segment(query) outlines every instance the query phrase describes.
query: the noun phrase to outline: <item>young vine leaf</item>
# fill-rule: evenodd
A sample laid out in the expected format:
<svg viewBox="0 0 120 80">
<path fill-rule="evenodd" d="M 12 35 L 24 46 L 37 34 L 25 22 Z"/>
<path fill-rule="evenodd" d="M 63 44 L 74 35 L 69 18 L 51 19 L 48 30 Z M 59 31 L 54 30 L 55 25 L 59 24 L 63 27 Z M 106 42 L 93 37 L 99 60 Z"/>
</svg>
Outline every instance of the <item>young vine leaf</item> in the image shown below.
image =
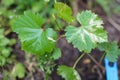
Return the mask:
<svg viewBox="0 0 120 80">
<path fill-rule="evenodd" d="M 55 48 L 52 55 L 51 56 L 52 59 L 55 60 L 59 59 L 61 56 L 61 50 L 59 48 Z"/>
<path fill-rule="evenodd" d="M 98 48 L 102 51 L 105 51 L 106 55 L 106 57 L 109 61 L 113 62 L 117 61 L 118 57 L 119 55 L 120 57 L 120 49 L 118 47 L 117 42 L 113 42 L 109 43 L 111 42 L 105 42 L 107 43 L 103 43 L 99 44 Z"/>
<path fill-rule="evenodd" d="M 107 37 L 107 33 L 106 32 L 103 28 L 102 24 L 103 24 L 102 20 L 98 18 L 98 16 L 90 11 L 84 11 L 82 12 L 77 15 L 77 19 L 81 25 L 81 27 L 78 27 L 78 28 L 71 25 L 67 26 L 65 30 L 66 32 L 66 38 L 68 42 L 73 44 L 75 48 L 78 48 L 80 52 L 81 51 L 84 51 L 86 53 L 90 53 L 92 49 L 95 49 L 93 48 L 97 47 L 97 43 L 107 42 L 108 41 Z"/>
<path fill-rule="evenodd" d="M 57 34 L 52 28 L 48 28 L 44 30 L 42 27 L 42 26 L 44 23 L 44 19 L 38 14 L 31 13 L 30 11 L 26 11 L 25 13 L 24 11 L 24 15 L 20 16 L 19 17 L 14 23 L 12 27 L 13 31 L 17 33 L 18 33 L 20 39 L 22 44 L 22 49 L 28 52 L 37 54 L 41 55 L 40 54 L 48 53 L 52 52 L 55 47 L 56 39 L 57 38 Z"/>
<path fill-rule="evenodd" d="M 62 76 L 65 80 L 81 80 L 81 79 L 77 71 L 72 68 L 71 68 L 67 66 L 61 65 L 63 66 L 59 66 L 58 69 L 57 73 Z"/>
<path fill-rule="evenodd" d="M 72 15 L 72 9 L 67 5 L 61 2 L 56 2 L 54 6 L 57 11 L 57 13 L 58 17 L 62 18 L 64 20 L 68 23 L 70 23 L 74 21 L 75 21 L 75 19 Z"/>
</svg>

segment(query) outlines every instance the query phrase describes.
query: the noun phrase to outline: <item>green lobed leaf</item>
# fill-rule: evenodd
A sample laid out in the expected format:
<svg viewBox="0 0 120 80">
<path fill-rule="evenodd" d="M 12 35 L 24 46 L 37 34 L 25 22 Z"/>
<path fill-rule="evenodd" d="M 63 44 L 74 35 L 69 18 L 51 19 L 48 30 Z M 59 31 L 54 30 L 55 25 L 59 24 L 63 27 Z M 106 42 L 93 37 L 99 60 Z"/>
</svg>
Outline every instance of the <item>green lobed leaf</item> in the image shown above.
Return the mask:
<svg viewBox="0 0 120 80">
<path fill-rule="evenodd" d="M 112 43 L 108 42 L 107 43 L 103 43 L 99 44 L 98 48 L 102 51 L 105 51 L 106 55 L 106 57 L 109 61 L 113 62 L 117 61 L 118 57 L 119 55 L 120 57 L 120 49 L 118 47 L 117 42 L 110 42 Z"/>
<path fill-rule="evenodd" d="M 66 30 L 66 38 L 68 42 L 73 44 L 74 47 L 79 49 L 79 51 L 84 51 L 86 53 L 90 53 L 92 49 L 95 49 L 93 48 L 97 47 L 97 43 L 107 42 L 108 41 L 107 37 L 107 33 L 106 32 L 103 28 L 102 24 L 102 20 L 101 20 L 96 16 L 98 15 L 96 15 L 90 11 L 84 11 L 80 13 L 77 15 L 77 20 L 80 22 L 81 26 L 82 27 L 77 27 L 79 28 L 69 25 L 70 26 L 66 27 L 65 32 Z"/>
<path fill-rule="evenodd" d="M 62 18 L 64 20 L 69 23 L 73 22 L 75 19 L 72 15 L 72 9 L 67 5 L 61 2 L 56 2 L 54 6 L 57 11 L 58 15 L 58 17 Z"/>
<path fill-rule="evenodd" d="M 62 76 L 65 80 L 81 80 L 81 79 L 77 71 L 72 68 L 71 68 L 67 66 L 61 65 L 63 66 L 59 66 L 57 72 L 58 74 Z"/>
<path fill-rule="evenodd" d="M 99 28 L 102 28 L 103 21 L 95 14 L 90 11 L 91 10 L 85 10 L 87 11 L 82 11 L 82 12 L 77 14 L 77 19 L 82 26 L 83 27 L 94 27 L 95 26 Z"/>
<path fill-rule="evenodd" d="M 37 54 L 41 54 L 48 53 L 52 52 L 55 46 L 57 35 L 57 34 L 53 29 L 49 28 L 48 28 L 45 30 L 41 28 L 44 23 L 44 19 L 38 14 L 31 13 L 30 11 L 27 11 L 23 14 L 25 15 L 19 16 L 19 17 L 14 23 L 12 27 L 12 30 L 17 33 L 18 33 L 20 39 L 22 43 L 22 49 L 28 52 Z"/>
</svg>

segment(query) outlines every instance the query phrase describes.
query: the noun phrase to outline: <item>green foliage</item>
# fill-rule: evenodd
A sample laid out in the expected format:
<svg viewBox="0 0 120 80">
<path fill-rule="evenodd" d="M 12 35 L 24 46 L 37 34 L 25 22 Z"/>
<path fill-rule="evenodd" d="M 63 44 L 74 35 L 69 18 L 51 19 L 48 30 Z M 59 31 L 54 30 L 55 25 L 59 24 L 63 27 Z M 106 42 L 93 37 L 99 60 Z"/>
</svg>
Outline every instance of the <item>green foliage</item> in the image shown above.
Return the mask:
<svg viewBox="0 0 120 80">
<path fill-rule="evenodd" d="M 38 54 L 43 54 L 47 52 L 48 53 L 52 52 L 55 46 L 57 35 L 55 31 L 53 29 L 49 28 L 48 28 L 44 30 L 42 27 L 43 23 L 44 23 L 44 19 L 42 17 L 41 18 L 39 14 L 34 14 L 28 11 L 27 11 L 23 14 L 25 15 L 20 16 L 19 19 L 18 19 L 14 22 L 13 27 L 12 26 L 13 31 L 17 32 L 22 43 L 22 49 L 28 52 Z"/>
<path fill-rule="evenodd" d="M 25 75 L 25 69 L 23 65 L 24 64 L 18 63 L 13 67 L 12 73 L 11 71 L 11 75 L 14 79 L 14 77 L 23 78 Z"/>
<path fill-rule="evenodd" d="M 59 19 L 60 18 L 66 21 L 68 24 L 71 23 L 76 20 L 82 25 L 79 27 L 78 28 L 72 25 L 70 25 L 66 27 L 65 31 L 66 31 L 65 35 L 68 42 L 73 44 L 74 47 L 80 49 L 78 50 L 86 53 L 90 53 L 92 49 L 93 49 L 99 46 L 97 45 L 100 44 L 99 48 L 105 51 L 107 55 L 105 56 L 111 61 L 115 61 L 119 54 L 114 54 L 120 51 L 116 45 L 116 43 L 109 43 L 107 36 L 107 32 L 104 29 L 102 25 L 103 23 L 101 19 L 95 14 L 90 11 L 87 10 L 80 13 L 79 12 L 76 19 L 72 16 L 72 9 L 68 6 L 65 4 L 60 2 L 56 2 L 54 6 L 55 8 L 56 9 L 52 9 L 53 4 L 54 0 L 51 4 L 48 5 L 47 2 L 40 2 L 45 0 L 37 0 L 39 1 L 34 3 L 33 4 L 34 0 L 30 0 L 26 1 L 25 0 L 21 0 L 21 6 L 18 6 L 16 10 L 18 10 L 18 12 L 22 10 L 29 9 L 29 8 L 24 7 L 28 4 L 31 9 L 31 11 L 36 12 L 41 12 L 40 14 L 36 14 L 29 11 L 25 11 L 24 13 L 25 14 L 20 16 L 15 20 L 13 20 L 12 29 L 12 30 L 18 34 L 20 40 L 22 45 L 22 49 L 30 53 L 36 54 L 37 58 L 38 65 L 40 68 L 45 74 L 46 80 L 49 80 L 49 76 L 53 70 L 56 65 L 54 61 L 60 58 L 61 56 L 61 52 L 59 48 L 56 48 L 56 43 L 59 38 L 57 40 L 57 33 L 52 29 L 53 27 L 53 25 L 56 30 L 62 30 L 63 26 L 67 26 Z M 62 76 L 65 80 L 82 80 L 77 72 L 77 71 L 72 68 L 65 66 L 59 66 L 58 69 L 58 74 Z M 11 73 L 14 76 L 12 77 L 16 77 L 23 78 L 25 74 L 25 70 L 23 65 L 21 63 L 17 63 L 19 64 L 16 64 Z M 59 18 L 57 18 L 53 15 L 57 13 L 57 14 Z M 50 2 L 52 1 L 48 1 L 48 3 Z M 56 27 L 57 24 L 57 29 Z M 62 24 L 62 28 L 61 26 Z"/>
<path fill-rule="evenodd" d="M 73 22 L 75 19 L 72 15 L 72 9 L 68 6 L 65 4 L 60 2 L 56 2 L 54 6 L 57 11 L 58 16 L 64 20 L 69 23 Z"/>
<path fill-rule="evenodd" d="M 47 53 L 37 57 L 38 58 L 38 62 L 40 67 L 42 71 L 45 71 L 44 67 L 45 69 L 45 64 L 46 66 L 50 67 L 50 65 L 49 64 L 53 63 L 55 59 L 56 60 L 59 59 L 61 56 L 61 52 L 59 48 L 55 48 L 52 53 Z M 49 66 L 48 66 L 48 65 L 49 65 Z"/>
<path fill-rule="evenodd" d="M 61 52 L 59 48 L 55 48 L 52 53 L 47 54 L 49 53 L 47 53 L 42 55 L 36 58 L 39 58 L 37 59 L 38 65 L 43 72 L 45 72 L 46 76 L 45 78 L 47 78 L 47 80 L 48 80 L 49 76 L 53 70 L 53 68 L 54 68 L 56 64 L 53 62 L 61 57 Z"/>
<path fill-rule="evenodd" d="M 61 50 L 59 48 L 55 48 L 52 55 L 51 54 L 51 59 L 56 60 L 60 58 L 61 56 Z"/>
<path fill-rule="evenodd" d="M 119 55 L 120 57 L 120 49 L 118 47 L 117 42 L 110 42 L 112 43 L 108 42 L 107 43 L 103 43 L 99 44 L 99 47 L 98 47 L 101 51 L 105 51 L 106 55 L 106 57 L 109 61 L 113 62 L 117 61 L 118 57 Z"/>
<path fill-rule="evenodd" d="M 74 47 L 79 49 L 79 51 L 84 51 L 86 53 L 90 53 L 92 49 L 95 49 L 93 48 L 97 47 L 97 43 L 107 42 L 108 40 L 107 41 L 107 36 L 106 32 L 103 28 L 102 24 L 102 20 L 101 20 L 97 17 L 98 16 L 94 14 L 90 11 L 85 11 L 81 12 L 81 13 L 77 15 L 77 19 L 81 25 L 81 27 L 77 28 L 73 26 L 69 25 L 71 26 L 67 26 L 66 30 L 65 28 L 66 34 L 65 33 L 66 37 L 66 38 L 69 43 L 73 42 L 71 43 L 75 46 Z"/>
<path fill-rule="evenodd" d="M 66 80 L 81 80 L 81 79 L 77 71 L 72 68 L 71 68 L 67 66 L 61 65 L 63 66 L 59 66 L 57 71 L 59 75 L 60 75 Z"/>
<path fill-rule="evenodd" d="M 5 31 L 2 29 L 0 29 L 0 66 L 4 66 L 8 57 L 9 57 L 10 53 L 12 49 L 9 47 L 6 46 L 8 45 L 10 41 L 5 37 L 3 33 Z"/>
</svg>

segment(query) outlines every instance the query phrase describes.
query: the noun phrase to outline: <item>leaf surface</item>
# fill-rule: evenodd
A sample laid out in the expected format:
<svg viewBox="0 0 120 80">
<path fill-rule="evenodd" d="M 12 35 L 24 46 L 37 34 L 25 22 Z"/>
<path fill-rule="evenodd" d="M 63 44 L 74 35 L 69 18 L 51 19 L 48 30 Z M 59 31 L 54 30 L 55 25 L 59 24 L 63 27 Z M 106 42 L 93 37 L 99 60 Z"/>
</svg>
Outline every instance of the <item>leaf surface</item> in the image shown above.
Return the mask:
<svg viewBox="0 0 120 80">
<path fill-rule="evenodd" d="M 71 68 L 67 66 L 61 65 L 63 66 L 59 66 L 58 71 L 57 71 L 59 75 L 60 75 L 66 80 L 81 80 L 81 79 L 77 71 L 72 68 Z"/>
<path fill-rule="evenodd" d="M 55 48 L 51 56 L 51 58 L 53 58 L 55 60 L 59 59 L 61 56 L 61 50 L 59 48 Z"/>
<path fill-rule="evenodd" d="M 103 28 L 102 24 L 102 20 L 101 20 L 97 17 L 98 16 L 94 14 L 90 11 L 83 11 L 83 12 L 77 15 L 77 20 L 80 22 L 81 26 L 82 27 L 77 27 L 79 28 L 70 25 L 66 27 L 65 32 L 66 30 L 66 35 L 65 33 L 68 42 L 73 44 L 74 47 L 79 49 L 79 51 L 84 51 L 86 53 L 90 53 L 92 49 L 95 49 L 93 48 L 97 47 L 97 43 L 107 42 L 108 41 L 107 37 L 107 33 L 106 32 Z"/>
<path fill-rule="evenodd" d="M 113 43 L 108 42 L 107 43 L 103 43 L 99 44 L 98 48 L 102 51 L 105 51 L 106 55 L 106 57 L 109 61 L 113 62 L 117 61 L 118 57 L 119 55 L 120 57 L 120 49 L 118 47 L 117 42 L 111 42 Z"/>
<path fill-rule="evenodd" d="M 69 23 L 74 21 L 75 19 L 72 15 L 72 9 L 67 5 L 61 2 L 57 2 L 57 4 L 56 2 L 54 6 L 57 11 L 59 17 L 63 19 L 64 20 Z"/>
<path fill-rule="evenodd" d="M 18 33 L 20 39 L 22 44 L 22 49 L 28 52 L 37 54 L 41 54 L 48 53 L 52 52 L 55 46 L 57 35 L 56 33 L 53 29 L 49 28 L 45 29 L 47 30 L 42 29 L 42 25 L 44 24 L 44 20 L 39 14 L 35 14 L 28 11 L 27 11 L 23 14 L 25 15 L 20 16 L 14 23 L 12 27 L 13 31 L 17 33 Z"/>
</svg>

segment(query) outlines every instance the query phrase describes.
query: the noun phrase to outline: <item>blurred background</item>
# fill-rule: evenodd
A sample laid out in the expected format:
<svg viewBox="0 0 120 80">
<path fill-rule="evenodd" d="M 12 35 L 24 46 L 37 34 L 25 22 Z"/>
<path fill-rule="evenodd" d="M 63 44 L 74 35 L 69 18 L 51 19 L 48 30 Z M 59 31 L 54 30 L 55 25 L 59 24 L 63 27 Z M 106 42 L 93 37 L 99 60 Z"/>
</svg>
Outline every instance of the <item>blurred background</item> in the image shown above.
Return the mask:
<svg viewBox="0 0 120 80">
<path fill-rule="evenodd" d="M 46 27 L 51 27 L 57 30 L 56 24 L 51 14 L 55 12 L 54 7 L 54 0 L 0 0 L 0 80 L 43 80 L 44 76 L 46 75 L 50 76 L 48 80 L 64 80 L 59 76 L 57 75 L 56 70 L 57 66 L 53 69 L 54 64 L 59 65 L 64 64 L 72 67 L 75 61 L 81 53 L 70 44 L 67 43 L 65 38 L 60 39 L 57 43 L 57 45 L 62 51 L 62 56 L 59 60 L 53 61 L 51 61 L 49 65 L 48 63 L 47 65 L 42 62 L 46 61 L 50 61 L 48 60 L 40 59 L 36 60 L 35 56 L 34 56 L 30 54 L 25 54 L 25 52 L 21 50 L 21 46 L 20 42 L 18 38 L 18 35 L 11 30 L 12 22 L 16 19 L 18 15 L 23 15 L 24 11 L 29 10 L 33 12 L 37 12 L 45 18 L 46 22 L 45 28 Z M 119 46 L 120 46 L 120 0 L 56 0 L 62 2 L 68 5 L 72 8 L 73 12 L 74 17 L 77 13 L 82 11 L 83 10 L 91 10 L 99 16 L 104 22 L 104 29 L 107 30 L 110 42 L 111 41 L 117 41 Z M 88 56 L 85 56 L 79 63 L 76 68 L 82 78 L 82 80 L 106 80 L 105 73 L 93 62 L 91 60 Z M 102 52 L 100 52 L 100 51 L 96 49 L 92 51 L 91 55 L 98 61 L 100 57 Z M 63 28 L 64 28 L 66 24 L 60 19 L 58 19 L 58 22 L 62 29 Z M 46 70 L 47 74 L 39 68 L 44 66 L 42 65 L 46 66 L 45 70 Z M 64 34 L 64 30 L 61 29 L 58 33 L 58 35 Z M 119 75 L 120 77 L 120 62 L 118 59 L 118 63 Z M 104 62 L 102 64 L 104 67 Z M 47 67 L 48 66 L 52 66 L 51 67 Z"/>
</svg>

